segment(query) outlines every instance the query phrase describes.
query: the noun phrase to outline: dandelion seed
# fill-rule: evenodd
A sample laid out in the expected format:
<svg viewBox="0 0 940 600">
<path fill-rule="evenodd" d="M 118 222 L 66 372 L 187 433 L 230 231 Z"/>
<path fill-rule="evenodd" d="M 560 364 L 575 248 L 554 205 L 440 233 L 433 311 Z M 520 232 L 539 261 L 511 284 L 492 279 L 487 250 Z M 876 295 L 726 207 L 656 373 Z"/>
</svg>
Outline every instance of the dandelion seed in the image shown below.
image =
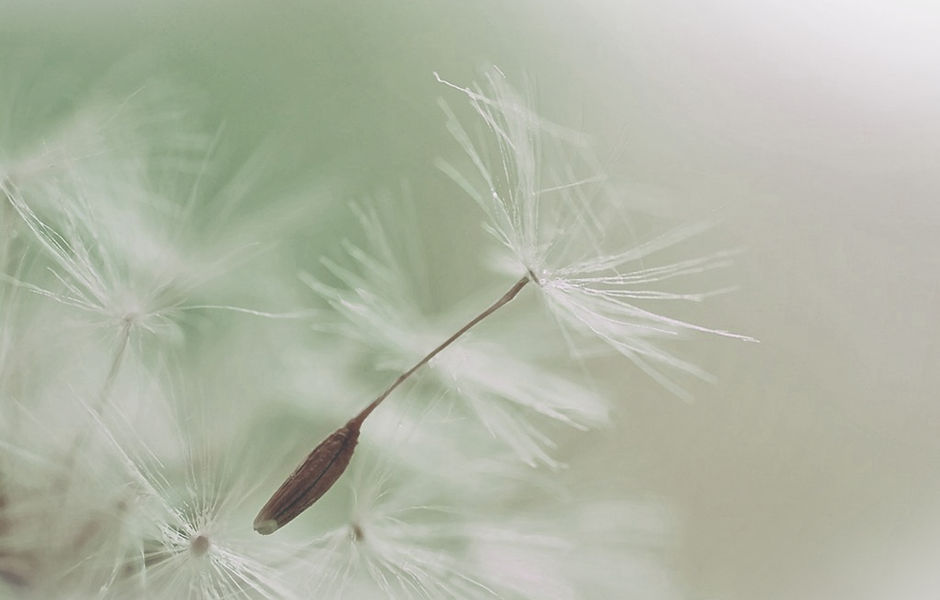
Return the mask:
<svg viewBox="0 0 940 600">
<path fill-rule="evenodd" d="M 296 553 L 296 546 L 276 542 L 245 545 L 243 536 L 248 533 L 239 526 L 242 505 L 256 484 L 249 481 L 237 466 L 244 463 L 244 457 L 238 457 L 237 440 L 225 439 L 217 450 L 212 451 L 206 438 L 207 428 L 205 418 L 177 399 L 169 398 L 164 417 L 176 427 L 175 437 L 180 456 L 172 457 L 148 447 L 133 424 L 124 422 L 121 430 L 98 419 L 99 426 L 109 443 L 109 449 L 120 458 L 123 475 L 134 482 L 133 539 L 108 587 L 109 597 L 150 596 L 156 591 L 169 597 L 206 598 L 301 598 L 298 586 L 277 569 Z M 179 470 L 181 477 L 169 476 Z"/>
<path fill-rule="evenodd" d="M 642 268 L 624 272 L 623 267 L 686 238 L 695 230 L 684 230 L 616 254 L 602 254 L 592 233 L 598 231 L 601 221 L 579 189 L 587 183 L 601 181 L 601 176 L 573 177 L 566 166 L 560 175 L 545 176 L 541 169 L 541 134 L 569 140 L 579 137 L 534 115 L 502 79 L 502 73 L 493 70 L 487 77 L 495 97 L 438 80 L 463 92 L 494 135 L 500 152 L 500 163 L 491 169 L 449 109 L 449 128 L 470 157 L 487 188 L 478 191 L 453 166 L 441 165 L 477 202 L 491 219 L 489 230 L 516 256 L 523 275 L 503 297 L 396 379 L 391 386 L 356 417 L 318 446 L 273 495 L 254 521 L 256 531 L 265 534 L 273 533 L 315 502 L 335 483 L 350 462 L 362 421 L 404 380 L 480 321 L 514 298 L 530 280 L 541 290 L 560 321 L 589 330 L 679 396 L 686 394 L 650 363 L 657 363 L 707 379 L 706 372 L 665 352 L 650 340 L 694 330 L 754 341 L 748 337 L 698 326 L 655 313 L 631 303 L 643 299 L 701 299 L 705 294 L 673 294 L 642 289 L 646 284 L 719 267 L 726 257 L 684 262 L 658 269 Z M 382 271 L 368 256 L 354 248 L 349 251 L 367 270 Z M 542 199 L 551 193 L 563 199 L 543 210 Z M 571 247 L 580 240 L 584 257 L 571 259 Z M 331 270 L 347 282 L 356 278 L 335 265 Z M 370 222 L 376 245 L 381 245 L 380 229 Z M 315 280 L 311 286 L 324 290 Z"/>
<path fill-rule="evenodd" d="M 222 310 L 269 318 L 299 318 L 306 313 L 280 313 L 220 303 L 194 302 L 192 296 L 203 291 L 251 254 L 259 251 L 254 220 L 247 226 L 233 218 L 236 208 L 252 193 L 251 184 L 264 158 L 260 152 L 226 175 L 225 182 L 214 186 L 213 158 L 218 160 L 220 131 L 215 139 L 194 128 L 181 106 L 178 89 L 163 82 L 154 82 L 122 98 L 117 104 L 94 96 L 82 103 L 65 125 L 43 144 L 22 142 L 15 155 L 0 156 L 0 224 L 4 230 L 15 226 L 50 262 L 43 278 L 13 277 L 5 267 L 0 273 L 2 280 L 81 312 L 95 324 L 115 328 L 129 327 L 134 338 L 141 333 L 177 342 L 184 336 L 179 323 L 185 311 Z M 267 227 L 296 219 L 296 208 L 279 201 L 275 210 L 266 205 Z M 6 238 L 0 241 L 0 259 L 6 268 L 10 261 Z"/>
<path fill-rule="evenodd" d="M 479 338 L 456 344 L 428 364 L 436 384 L 459 395 L 458 410 L 479 420 L 495 439 L 511 447 L 520 459 L 531 465 L 543 464 L 555 467 L 560 465 L 551 455 L 553 441 L 536 424 L 555 422 L 583 430 L 607 422 L 607 406 L 604 400 L 574 382 L 556 367 L 549 368 L 533 362 L 530 342 L 539 331 L 529 324 L 513 329 L 501 328 L 497 341 L 481 342 Z M 423 303 L 416 291 L 425 286 L 421 253 L 407 242 L 421 239 L 411 218 L 400 219 L 399 212 L 410 213 L 410 202 L 395 203 L 395 215 L 391 214 L 392 203 L 381 202 L 367 208 L 354 207 L 369 241 L 361 248 L 346 244 L 346 250 L 355 263 L 356 271 L 325 260 L 327 268 L 344 286 L 339 289 L 307 275 L 302 277 L 312 289 L 329 302 L 341 319 L 332 321 L 325 315 L 318 320 L 318 328 L 336 335 L 338 340 L 353 340 L 373 351 L 384 370 L 404 369 L 423 353 L 430 342 L 452 327 L 456 310 L 430 320 L 419 308 Z"/>
<path fill-rule="evenodd" d="M 103 182 L 84 183 L 72 193 L 62 188 L 52 192 L 61 212 L 62 225 L 56 227 L 38 214 L 17 188 L 7 183 L 2 190 L 8 202 L 53 263 L 52 275 L 64 291 L 60 291 L 0 274 L 6 280 L 31 292 L 87 314 L 97 323 L 120 329 L 179 339 L 182 335 L 176 322 L 183 311 L 207 309 L 227 310 L 271 318 L 296 318 L 303 313 L 278 314 L 234 306 L 189 304 L 185 301 L 194 291 L 220 276 L 239 251 L 200 251 L 210 257 L 200 261 L 197 252 L 184 256 L 177 242 L 186 223 L 178 219 L 182 214 L 164 214 L 164 202 L 150 195 L 139 182 L 120 182 L 117 177 Z M 120 210 L 101 204 L 101 198 L 123 197 L 128 200 Z M 105 189 L 92 189 L 97 184 L 103 185 Z"/>
<path fill-rule="evenodd" d="M 288 523 L 308 508 L 332 487 L 348 466 L 353 454 L 362 423 L 399 385 L 470 329 L 514 298 L 529 281 L 527 276 L 515 283 L 504 295 L 430 352 L 410 369 L 402 374 L 382 393 L 355 417 L 328 437 L 310 453 L 303 463 L 289 476 L 260 511 L 254 522 L 254 529 L 263 535 L 271 534 Z"/>
</svg>

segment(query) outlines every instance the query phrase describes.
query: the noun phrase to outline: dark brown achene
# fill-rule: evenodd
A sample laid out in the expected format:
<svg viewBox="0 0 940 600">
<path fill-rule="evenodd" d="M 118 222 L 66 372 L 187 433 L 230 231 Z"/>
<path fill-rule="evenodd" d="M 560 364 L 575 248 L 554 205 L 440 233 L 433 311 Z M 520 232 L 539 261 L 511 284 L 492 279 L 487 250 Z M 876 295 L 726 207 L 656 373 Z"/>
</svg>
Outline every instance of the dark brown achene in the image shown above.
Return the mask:
<svg viewBox="0 0 940 600">
<path fill-rule="evenodd" d="M 259 512 L 253 523 L 254 530 L 263 535 L 269 535 L 295 518 L 327 492 L 348 467 L 357 443 L 360 431 L 361 421 L 357 417 L 333 433 L 319 444 L 277 490 Z"/>
</svg>

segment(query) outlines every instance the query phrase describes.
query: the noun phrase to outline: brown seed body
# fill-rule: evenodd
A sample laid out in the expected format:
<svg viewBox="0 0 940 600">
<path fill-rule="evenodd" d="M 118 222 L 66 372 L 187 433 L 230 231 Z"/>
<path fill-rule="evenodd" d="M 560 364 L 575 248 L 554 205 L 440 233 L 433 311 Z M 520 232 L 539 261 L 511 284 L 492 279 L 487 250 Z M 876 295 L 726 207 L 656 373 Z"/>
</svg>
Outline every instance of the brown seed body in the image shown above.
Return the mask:
<svg viewBox="0 0 940 600">
<path fill-rule="evenodd" d="M 286 480 L 263 507 L 255 519 L 253 526 L 258 533 L 268 535 L 292 520 L 316 501 L 332 487 L 348 466 L 359 437 L 361 421 L 354 419 L 329 436 L 314 449 L 303 462 Z"/>
</svg>

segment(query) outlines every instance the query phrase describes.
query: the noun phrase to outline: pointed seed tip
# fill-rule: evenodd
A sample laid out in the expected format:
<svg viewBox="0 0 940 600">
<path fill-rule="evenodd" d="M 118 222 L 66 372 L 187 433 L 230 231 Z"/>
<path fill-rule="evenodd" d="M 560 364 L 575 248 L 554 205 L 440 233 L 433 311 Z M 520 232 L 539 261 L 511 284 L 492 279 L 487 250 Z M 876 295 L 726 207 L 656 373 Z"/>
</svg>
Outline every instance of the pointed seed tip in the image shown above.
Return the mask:
<svg viewBox="0 0 940 600">
<path fill-rule="evenodd" d="M 279 529 L 279 525 L 277 521 L 273 519 L 262 519 L 259 517 L 253 522 L 253 527 L 256 532 L 262 535 L 269 535 Z"/>
</svg>

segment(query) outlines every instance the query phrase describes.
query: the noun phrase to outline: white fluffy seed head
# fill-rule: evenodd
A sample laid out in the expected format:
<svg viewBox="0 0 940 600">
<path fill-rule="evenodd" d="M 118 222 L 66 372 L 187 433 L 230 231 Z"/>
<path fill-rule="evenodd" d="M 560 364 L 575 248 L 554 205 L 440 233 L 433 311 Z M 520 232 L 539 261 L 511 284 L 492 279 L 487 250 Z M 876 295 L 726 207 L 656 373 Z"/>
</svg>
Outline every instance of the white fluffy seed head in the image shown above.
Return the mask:
<svg viewBox="0 0 940 600">
<path fill-rule="evenodd" d="M 482 463 L 468 462 L 461 470 L 466 480 L 461 488 L 440 477 L 444 471 L 413 470 L 387 459 L 386 448 L 364 449 L 348 483 L 352 497 L 346 516 L 320 532 L 303 551 L 312 568 L 309 574 L 316 597 L 399 598 L 550 598 L 554 600 L 574 600 L 584 597 L 629 597 L 633 592 L 655 600 L 673 598 L 669 585 L 653 586 L 651 581 L 668 582 L 668 574 L 660 568 L 657 556 L 664 551 L 660 537 L 669 531 L 668 515 L 654 506 L 596 499 L 578 489 L 564 490 L 557 482 L 545 481 L 517 463 L 513 472 L 487 470 Z M 509 487 L 502 478 L 508 475 L 514 480 Z"/>
<path fill-rule="evenodd" d="M 103 150 L 90 156 L 78 156 L 54 165 L 54 172 L 24 167 L 31 159 L 28 155 L 13 163 L 5 179 L 0 179 L 0 210 L 3 226 L 16 234 L 18 243 L 29 249 L 29 261 L 14 274 L 8 266 L 13 251 L 0 243 L 4 280 L 27 291 L 61 304 L 89 324 L 129 332 L 135 340 L 153 337 L 171 345 L 182 342 L 182 320 L 187 311 L 226 310 L 266 317 L 297 317 L 297 313 L 274 313 L 210 301 L 217 282 L 259 249 L 258 231 L 296 225 L 297 206 L 291 201 L 264 206 L 271 220 L 236 219 L 241 202 L 248 196 L 258 164 L 248 164 L 224 183 L 215 182 L 208 164 L 216 150 L 210 137 L 185 132 L 186 121 L 163 105 L 154 117 L 149 110 L 156 99 L 143 100 L 134 96 L 114 114 L 101 110 L 91 112 L 102 121 L 85 124 L 83 129 L 98 131 Z M 172 105 L 161 93 L 157 99 Z"/>
<path fill-rule="evenodd" d="M 709 375 L 698 367 L 671 355 L 660 342 L 696 330 L 750 341 L 754 339 L 672 318 L 660 313 L 662 305 L 679 300 L 696 302 L 721 290 L 691 293 L 659 288 L 680 278 L 729 265 L 730 251 L 653 267 L 649 266 L 655 255 L 700 233 L 711 224 L 679 228 L 640 244 L 627 244 L 622 203 L 612 192 L 583 138 L 534 115 L 525 99 L 508 85 L 502 73 L 495 69 L 485 72 L 483 85 L 466 88 L 438 79 L 465 94 L 491 139 L 477 143 L 452 110 L 444 104 L 448 127 L 471 161 L 470 174 L 444 161 L 438 164 L 481 208 L 487 217 L 486 227 L 514 258 L 516 274 L 529 274 L 542 290 L 549 307 L 561 323 L 599 338 L 679 396 L 688 395 L 670 376 L 682 372 L 707 379 Z"/>
</svg>

